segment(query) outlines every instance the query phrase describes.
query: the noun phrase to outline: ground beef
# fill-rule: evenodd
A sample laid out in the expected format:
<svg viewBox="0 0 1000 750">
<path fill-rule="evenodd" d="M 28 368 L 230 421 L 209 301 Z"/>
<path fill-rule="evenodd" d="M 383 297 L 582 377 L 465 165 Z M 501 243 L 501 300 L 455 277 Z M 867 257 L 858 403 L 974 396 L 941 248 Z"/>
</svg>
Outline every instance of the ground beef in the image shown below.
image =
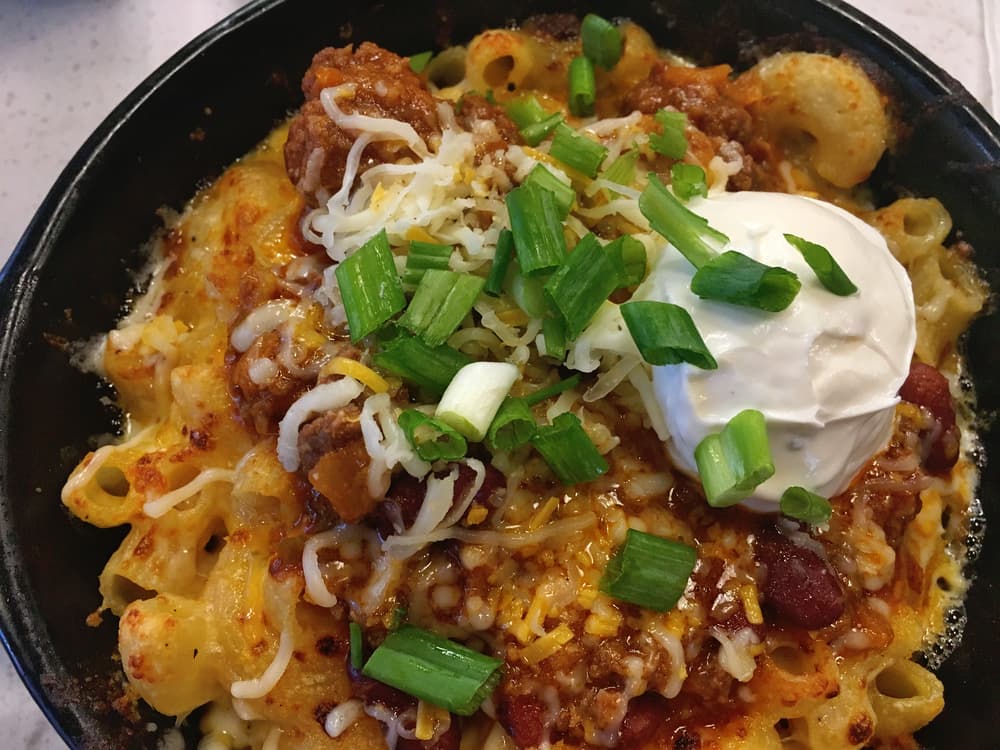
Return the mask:
<svg viewBox="0 0 1000 750">
<path fill-rule="evenodd" d="M 273 331 L 256 338 L 250 348 L 236 359 L 230 372 L 230 387 L 244 422 L 260 435 L 277 434 L 277 423 L 295 400 L 311 385 L 304 380 L 293 376 L 281 365 L 277 357 L 281 344 L 280 332 Z M 277 374 L 267 382 L 258 384 L 251 379 L 249 371 L 251 364 L 258 359 L 269 359 L 278 365 Z"/>
<path fill-rule="evenodd" d="M 355 522 L 370 512 L 377 501 L 369 495 L 367 484 L 370 458 L 366 450 L 360 424 L 361 407 L 352 403 L 340 408 L 326 412 L 307 423 L 300 429 L 298 445 L 302 469 L 311 485 L 326 499 L 341 518 L 349 522 Z"/>
<path fill-rule="evenodd" d="M 491 103 L 485 98 L 477 94 L 471 93 L 463 96 L 459 103 L 457 119 L 461 126 L 480 137 L 477 141 L 477 150 L 480 156 L 493 151 L 505 149 L 510 145 L 522 143 L 520 131 L 501 106 Z"/>
<path fill-rule="evenodd" d="M 573 13 L 553 13 L 533 16 L 527 19 L 521 26 L 522 31 L 532 34 L 543 39 L 550 39 L 558 41 L 568 41 L 578 38 L 581 26 L 581 20 Z"/>
<path fill-rule="evenodd" d="M 367 42 L 357 47 L 328 48 L 317 53 L 303 80 L 302 87 L 307 101 L 292 121 L 285 147 L 285 160 L 289 177 L 310 203 L 319 204 L 324 196 L 339 189 L 342 183 L 347 155 L 355 139 L 353 135 L 342 130 L 330 120 L 318 98 L 324 88 L 350 82 L 355 84 L 355 96 L 338 101 L 342 111 L 407 122 L 424 139 L 440 131 L 435 100 L 419 77 L 411 71 L 407 59 Z M 362 153 L 360 172 L 378 163 L 390 163 L 410 154 L 409 148 L 397 141 L 379 141 L 369 145 Z"/>
</svg>

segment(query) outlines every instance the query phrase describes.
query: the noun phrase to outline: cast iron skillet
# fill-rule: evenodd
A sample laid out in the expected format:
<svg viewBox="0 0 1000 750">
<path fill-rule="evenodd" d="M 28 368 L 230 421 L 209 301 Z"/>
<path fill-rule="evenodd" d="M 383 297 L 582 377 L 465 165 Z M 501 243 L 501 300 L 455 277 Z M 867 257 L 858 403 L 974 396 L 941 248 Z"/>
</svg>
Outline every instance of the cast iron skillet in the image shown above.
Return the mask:
<svg viewBox="0 0 1000 750">
<path fill-rule="evenodd" d="M 971 244 L 993 287 L 999 289 L 1000 129 L 957 83 L 896 36 L 853 9 L 832 0 L 597 0 L 587 8 L 562 0 L 510 0 L 486 10 L 477 3 L 444 0 L 356 3 L 262 0 L 242 9 L 184 48 L 134 91 L 86 142 L 52 188 L 0 278 L 0 513 L 2 563 L 0 614 L 4 642 L 34 699 L 70 745 L 85 747 L 153 747 L 169 722 L 153 713 L 123 718 L 110 703 L 120 689 L 119 666 L 112 661 L 116 627 L 112 617 L 95 629 L 83 622 L 99 603 L 96 576 L 122 536 L 122 530 L 97 530 L 70 518 L 59 502 L 59 488 L 95 436 L 115 429 L 115 413 L 100 405 L 101 384 L 71 367 L 61 342 L 82 340 L 112 327 L 134 285 L 130 272 L 143 264 L 142 246 L 161 224 L 157 209 L 182 207 L 198 186 L 215 177 L 301 102 L 298 83 L 314 50 L 369 39 L 405 55 L 467 39 L 480 30 L 543 11 L 589 10 L 637 20 L 662 44 L 702 63 L 729 62 L 745 68 L 760 55 L 783 48 L 852 52 L 868 61 L 892 94 L 910 131 L 895 155 L 886 158 L 871 181 L 881 204 L 907 192 L 940 197 Z M 1000 665 L 1000 594 L 989 573 L 1000 566 L 1000 541 L 988 535 L 976 568 L 981 572 L 970 596 L 964 641 L 939 673 L 946 684 L 947 709 L 921 737 L 927 747 L 987 748 L 1000 743 L 994 717 L 1000 712 L 1000 691 L 990 689 Z M 967 345 L 982 414 L 993 415 L 1000 404 L 1000 348 L 995 345 L 1000 322 L 992 315 L 975 323 Z M 995 496 L 1000 480 L 995 465 L 986 465 L 981 489 L 987 515 L 1000 513 Z M 988 426 L 982 431 L 985 455 L 1000 456 L 1000 430 Z"/>
</svg>

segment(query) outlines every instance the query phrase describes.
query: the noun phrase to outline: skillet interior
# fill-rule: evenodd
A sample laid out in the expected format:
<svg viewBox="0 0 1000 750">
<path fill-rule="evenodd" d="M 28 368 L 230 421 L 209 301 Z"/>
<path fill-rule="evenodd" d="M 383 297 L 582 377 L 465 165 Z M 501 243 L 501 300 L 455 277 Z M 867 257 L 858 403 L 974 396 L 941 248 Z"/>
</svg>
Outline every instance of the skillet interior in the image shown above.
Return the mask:
<svg viewBox="0 0 1000 750">
<path fill-rule="evenodd" d="M 115 414 L 99 404 L 99 382 L 71 367 L 58 341 L 81 341 L 112 326 L 133 284 L 132 270 L 142 266 L 142 245 L 160 225 L 157 208 L 181 208 L 198 185 L 214 178 L 300 102 L 298 82 L 314 50 L 368 39 L 406 55 L 468 38 L 482 29 L 542 11 L 575 10 L 574 3 L 513 1 L 500 10 L 449 0 L 423 3 L 420 9 L 400 0 L 371 5 L 272 0 L 252 4 L 193 42 L 142 84 L 83 146 L 46 199 L 0 279 L 0 299 L 7 301 L 0 328 L 0 537 L 5 575 L 0 580 L 0 618 L 6 642 L 31 692 L 69 743 L 83 747 L 156 747 L 158 733 L 147 732 L 142 721 L 120 716 L 107 701 L 119 679 L 114 661 L 115 622 L 88 629 L 83 620 L 99 603 L 95 578 L 122 535 L 120 531 L 94 529 L 68 517 L 58 499 L 60 487 L 94 435 L 112 430 Z M 1000 215 L 1000 129 L 958 85 L 900 40 L 857 12 L 834 1 L 600 0 L 582 9 L 629 17 L 646 27 L 662 45 L 689 55 L 700 63 L 727 62 L 750 65 L 759 54 L 787 47 L 838 52 L 847 48 L 881 69 L 911 134 L 872 178 L 882 203 L 903 190 L 940 197 L 972 245 L 994 288 L 1000 288 L 1000 246 L 994 231 Z M 988 575 L 979 575 L 968 604 L 969 623 L 961 646 L 939 673 L 946 684 L 947 710 L 921 737 L 926 746 L 990 747 L 997 737 L 993 715 L 1000 710 L 1000 693 L 987 688 L 1000 666 L 1000 648 L 993 637 L 1000 625 L 1000 592 Z M 967 344 L 982 415 L 992 416 L 1000 406 L 1000 351 L 994 344 L 1000 322 L 992 315 L 975 323 Z M 996 496 L 1000 473 L 987 465 L 981 489 L 988 516 L 1000 512 Z M 1000 568 L 1000 543 L 993 534 L 987 538 L 976 568 L 984 573 Z M 1000 431 L 987 424 L 982 433 L 985 455 L 998 455 Z M 205 139 L 189 137 L 199 127 Z"/>
</svg>

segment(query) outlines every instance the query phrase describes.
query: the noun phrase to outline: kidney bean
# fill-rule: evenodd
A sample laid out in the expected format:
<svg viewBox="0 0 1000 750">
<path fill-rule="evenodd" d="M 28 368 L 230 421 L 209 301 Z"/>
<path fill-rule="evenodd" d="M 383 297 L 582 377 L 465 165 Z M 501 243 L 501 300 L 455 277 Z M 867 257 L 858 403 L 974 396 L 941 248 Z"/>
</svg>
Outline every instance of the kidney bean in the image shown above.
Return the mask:
<svg viewBox="0 0 1000 750">
<path fill-rule="evenodd" d="M 899 392 L 901 399 L 925 408 L 934 416 L 935 424 L 931 429 L 922 431 L 921 436 L 923 444 L 922 456 L 925 467 L 932 472 L 938 473 L 948 471 L 957 461 L 960 442 L 960 431 L 956 423 L 954 406 L 947 379 L 934 367 L 915 361 L 911 364 L 910 372 Z"/>
<path fill-rule="evenodd" d="M 664 718 L 669 715 L 668 708 L 668 701 L 659 694 L 648 692 L 631 700 L 622 727 L 621 738 L 617 746 L 624 749 L 642 746 L 654 736 L 656 732 L 664 723 Z"/>
<path fill-rule="evenodd" d="M 788 538 L 773 530 L 768 530 L 756 537 L 755 552 L 757 561 L 766 567 L 766 578 L 762 590 L 767 608 L 788 623 L 809 629 L 818 629 L 835 621 L 844 611 L 844 596 L 838 580 L 829 566 L 816 552 L 796 544 Z"/>
<path fill-rule="evenodd" d="M 543 703 L 534 697 L 527 695 L 503 696 L 499 706 L 498 717 L 502 725 L 514 741 L 517 748 L 530 748 L 537 747 L 544 738 L 544 725 L 546 709 Z"/>
</svg>

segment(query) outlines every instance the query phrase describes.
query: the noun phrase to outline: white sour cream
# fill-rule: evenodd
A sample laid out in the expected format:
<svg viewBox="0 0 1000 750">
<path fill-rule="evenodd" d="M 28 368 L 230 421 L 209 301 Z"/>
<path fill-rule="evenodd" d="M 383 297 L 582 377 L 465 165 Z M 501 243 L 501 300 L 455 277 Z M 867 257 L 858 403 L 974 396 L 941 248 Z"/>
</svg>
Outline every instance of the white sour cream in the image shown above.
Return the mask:
<svg viewBox="0 0 1000 750">
<path fill-rule="evenodd" d="M 702 370 L 686 364 L 654 368 L 654 388 L 670 429 L 670 452 L 679 466 L 695 475 L 694 449 L 706 435 L 718 431 L 739 411 L 753 407 L 765 415 L 776 474 L 758 488 L 747 504 L 760 510 L 772 510 L 786 488 L 797 484 L 827 497 L 843 490 L 866 461 L 888 444 L 898 392 L 908 373 L 916 337 L 914 306 L 910 280 L 877 231 L 839 207 L 800 196 L 774 193 L 743 192 L 692 201 L 688 206 L 731 239 L 725 249 L 737 250 L 765 264 L 784 267 L 797 274 L 803 286 L 790 307 L 776 314 L 699 299 L 688 288 L 695 269 L 674 249 L 666 248 L 636 297 L 674 302 L 688 310 L 719 366 L 717 370 Z M 826 247 L 860 291 L 842 298 L 826 290 L 783 233 L 794 234 Z"/>
</svg>

